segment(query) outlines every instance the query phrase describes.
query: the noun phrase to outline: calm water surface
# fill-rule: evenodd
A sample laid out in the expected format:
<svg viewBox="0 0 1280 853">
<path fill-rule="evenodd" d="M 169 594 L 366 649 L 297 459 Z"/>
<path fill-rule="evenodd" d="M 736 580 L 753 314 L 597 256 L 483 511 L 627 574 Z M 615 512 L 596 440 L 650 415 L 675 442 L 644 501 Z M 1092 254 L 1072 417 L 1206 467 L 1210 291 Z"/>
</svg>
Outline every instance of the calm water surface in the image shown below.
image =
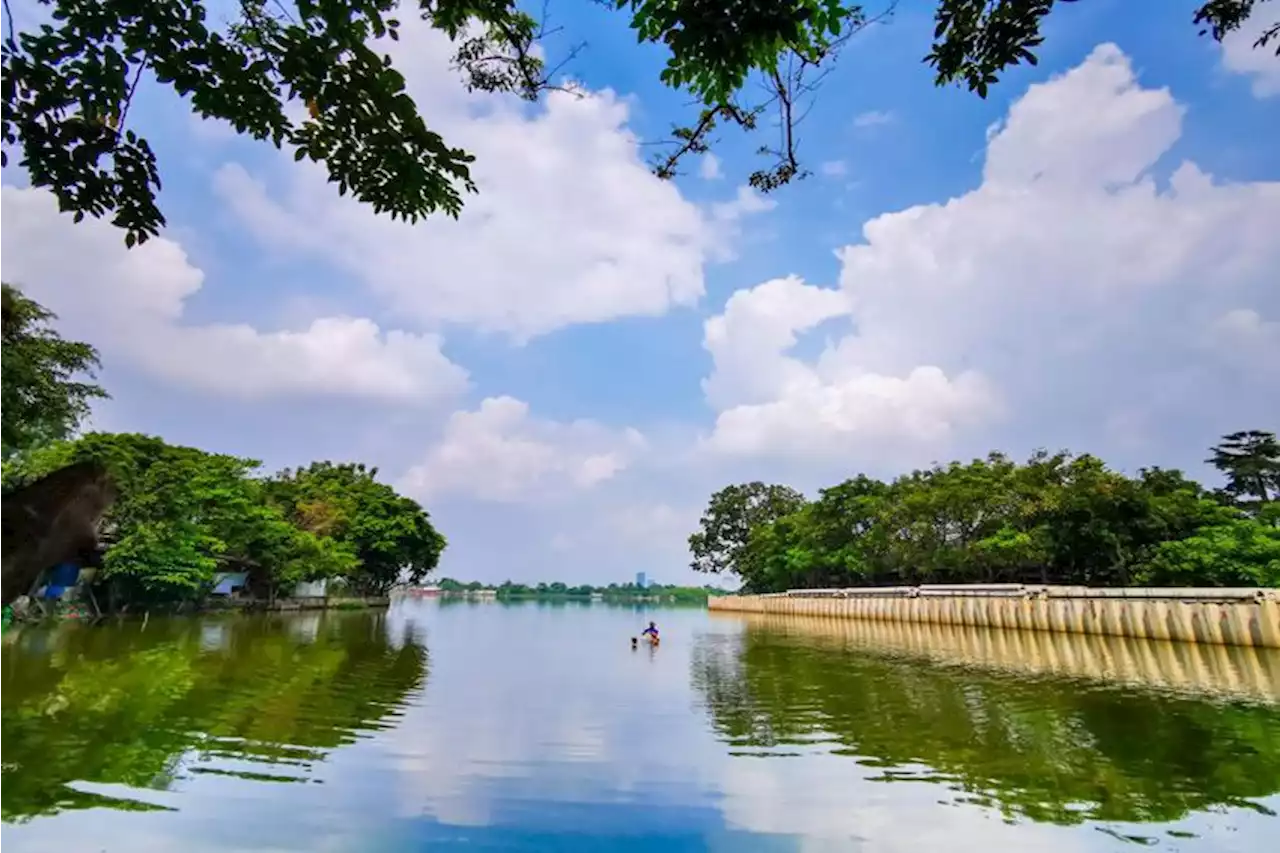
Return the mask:
<svg viewBox="0 0 1280 853">
<path fill-rule="evenodd" d="M 1109 850 L 1270 851 L 1280 831 L 1280 664 L 1273 655 L 1087 642 L 1079 638 L 1023 639 L 825 622 L 747 620 L 692 610 L 642 612 L 607 607 L 404 602 L 385 612 L 169 620 L 8 632 L 3 647 L 3 843 L 6 851 L 329 851 L 336 853 L 436 850 L 663 851 L 1104 851 Z M 649 617 L 659 621 L 662 647 L 631 651 L 628 641 Z"/>
</svg>

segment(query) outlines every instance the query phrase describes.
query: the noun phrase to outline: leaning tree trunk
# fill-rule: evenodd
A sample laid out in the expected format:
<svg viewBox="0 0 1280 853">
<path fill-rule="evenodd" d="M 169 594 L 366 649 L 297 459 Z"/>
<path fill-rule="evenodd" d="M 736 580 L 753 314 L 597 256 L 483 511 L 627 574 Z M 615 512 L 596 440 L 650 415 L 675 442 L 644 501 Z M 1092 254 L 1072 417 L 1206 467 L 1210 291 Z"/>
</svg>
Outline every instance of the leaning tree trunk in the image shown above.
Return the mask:
<svg viewBox="0 0 1280 853">
<path fill-rule="evenodd" d="M 103 515 L 116 499 L 117 492 L 105 468 L 98 463 L 80 462 L 57 470 L 43 478 L 4 495 L 2 502 L 2 576 L 3 605 L 7 605 L 20 596 L 28 593 L 43 571 L 96 545 L 98 525 Z"/>
</svg>

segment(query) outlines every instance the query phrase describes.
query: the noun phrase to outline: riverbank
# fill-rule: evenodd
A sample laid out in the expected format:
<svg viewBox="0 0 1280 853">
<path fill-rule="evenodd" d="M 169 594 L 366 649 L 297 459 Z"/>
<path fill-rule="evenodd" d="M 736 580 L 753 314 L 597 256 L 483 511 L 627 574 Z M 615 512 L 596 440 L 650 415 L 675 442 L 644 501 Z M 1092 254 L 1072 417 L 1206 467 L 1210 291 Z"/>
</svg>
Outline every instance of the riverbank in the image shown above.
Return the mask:
<svg viewBox="0 0 1280 853">
<path fill-rule="evenodd" d="M 1211 644 L 1280 648 L 1280 589 L 1186 589 L 1094 588 L 1008 584 L 1004 585 L 936 586 L 802 590 L 759 595 L 717 596 L 708 600 L 708 609 L 720 611 L 950 625 L 1102 635 Z"/>
<path fill-rule="evenodd" d="M 326 597 L 284 598 L 269 602 L 251 602 L 245 609 L 253 610 L 282 611 L 315 610 L 346 610 L 380 608 L 388 607 L 391 599 L 386 596 L 378 596 L 358 597 L 350 596 L 348 597 Z"/>
<path fill-rule="evenodd" d="M 328 610 L 357 610 L 387 608 L 391 602 L 388 596 L 336 596 L 279 598 L 273 601 L 243 598 L 212 598 L 195 605 L 147 609 L 139 607 L 125 610 L 118 613 L 95 613 L 91 607 L 81 602 L 42 602 L 36 607 L 27 602 L 16 602 L 14 607 L 6 609 L 5 628 L 10 624 L 25 624 L 65 620 L 93 621 L 114 616 L 132 617 L 168 614 L 180 615 L 246 612 L 286 612 Z"/>
</svg>

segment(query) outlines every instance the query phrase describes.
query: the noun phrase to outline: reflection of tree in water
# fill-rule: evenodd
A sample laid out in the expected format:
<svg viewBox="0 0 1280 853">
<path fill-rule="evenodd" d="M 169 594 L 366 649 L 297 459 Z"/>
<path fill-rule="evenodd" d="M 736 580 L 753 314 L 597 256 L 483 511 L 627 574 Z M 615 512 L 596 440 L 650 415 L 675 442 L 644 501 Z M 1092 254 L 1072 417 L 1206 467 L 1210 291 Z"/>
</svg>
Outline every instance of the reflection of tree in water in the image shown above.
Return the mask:
<svg viewBox="0 0 1280 853">
<path fill-rule="evenodd" d="M 1267 812 L 1252 800 L 1280 791 L 1280 708 L 1258 704 L 1230 704 L 1206 699 L 945 666 L 901 658 L 852 653 L 769 632 L 748 630 L 743 636 L 710 638 L 693 652 L 692 680 L 707 704 L 716 733 L 734 750 L 828 742 L 834 752 L 859 757 L 864 765 L 882 769 L 876 780 L 928 779 L 950 785 L 968 801 L 996 806 L 1007 816 L 1065 824 L 1088 820 L 1165 822 L 1216 806 L 1243 806 Z"/>
<path fill-rule="evenodd" d="M 407 626 L 402 637 L 390 638 L 383 614 L 330 614 L 289 617 L 230 618 L 224 621 L 175 619 L 97 628 L 68 626 L 51 642 L 48 633 L 29 631 L 4 646 L 2 815 L 7 822 L 74 808 L 108 805 L 127 808 L 146 807 L 69 789 L 68 782 L 84 781 L 163 789 L 184 771 L 232 773 L 254 779 L 301 780 L 312 763 L 322 760 L 328 751 L 354 741 L 363 732 L 391 725 L 411 695 L 424 684 L 427 672 L 426 651 Z M 257 764 L 252 773 L 221 769 L 218 763 L 227 760 Z"/>
</svg>

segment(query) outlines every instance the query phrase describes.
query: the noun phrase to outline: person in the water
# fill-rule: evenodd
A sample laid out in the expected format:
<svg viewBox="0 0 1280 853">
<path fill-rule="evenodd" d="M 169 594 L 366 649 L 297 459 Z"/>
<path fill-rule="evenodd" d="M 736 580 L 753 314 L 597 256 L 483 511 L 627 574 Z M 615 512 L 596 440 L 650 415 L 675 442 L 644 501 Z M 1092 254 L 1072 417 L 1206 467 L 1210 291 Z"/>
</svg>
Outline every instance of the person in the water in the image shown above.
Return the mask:
<svg viewBox="0 0 1280 853">
<path fill-rule="evenodd" d="M 642 632 L 642 636 L 647 636 L 653 644 L 659 642 L 659 633 L 655 623 L 651 621 L 646 629 Z"/>
</svg>

